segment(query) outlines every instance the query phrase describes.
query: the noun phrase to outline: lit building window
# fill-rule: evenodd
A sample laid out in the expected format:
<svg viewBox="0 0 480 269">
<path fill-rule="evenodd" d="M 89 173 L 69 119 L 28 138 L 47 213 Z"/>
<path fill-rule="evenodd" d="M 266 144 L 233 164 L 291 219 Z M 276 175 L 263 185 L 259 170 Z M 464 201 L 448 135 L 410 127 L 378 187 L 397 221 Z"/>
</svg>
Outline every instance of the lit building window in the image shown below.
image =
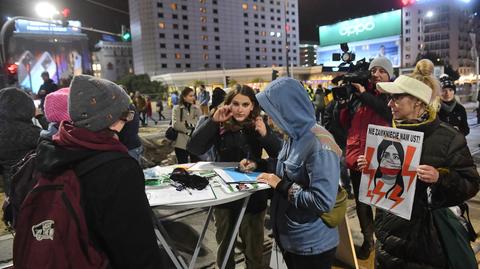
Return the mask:
<svg viewBox="0 0 480 269">
<path fill-rule="evenodd" d="M 200 19 L 202 23 L 206 23 L 207 21 L 207 17 L 203 16 L 201 16 Z"/>
<path fill-rule="evenodd" d="M 205 7 L 201 7 L 200 10 L 201 13 L 206 13 L 206 8 Z"/>
<path fill-rule="evenodd" d="M 202 35 L 202 40 L 207 41 L 208 41 L 208 36 L 206 35 Z"/>
<path fill-rule="evenodd" d="M 179 53 L 175 53 L 175 59 L 181 59 L 181 54 Z"/>
<path fill-rule="evenodd" d="M 244 10 L 248 10 L 248 4 L 244 3 L 243 5 L 242 3 L 242 9 Z"/>
<path fill-rule="evenodd" d="M 252 9 L 256 11 L 258 8 L 256 4 L 254 4 L 252 8 L 254 8 Z"/>
<path fill-rule="evenodd" d="M 202 4 L 205 4 L 206 2 L 206 0 L 200 0 L 198 1 Z"/>
<path fill-rule="evenodd" d="M 165 27 L 165 23 L 164 22 L 160 22 L 159 24 L 159 28 L 162 29 L 166 28 Z"/>
<path fill-rule="evenodd" d="M 177 10 L 177 4 L 176 3 L 173 3 L 169 6 L 173 9 L 171 10 Z"/>
<path fill-rule="evenodd" d="M 208 53 L 204 53 L 203 55 L 203 59 L 206 60 L 208 60 L 209 56 L 208 57 Z"/>
</svg>

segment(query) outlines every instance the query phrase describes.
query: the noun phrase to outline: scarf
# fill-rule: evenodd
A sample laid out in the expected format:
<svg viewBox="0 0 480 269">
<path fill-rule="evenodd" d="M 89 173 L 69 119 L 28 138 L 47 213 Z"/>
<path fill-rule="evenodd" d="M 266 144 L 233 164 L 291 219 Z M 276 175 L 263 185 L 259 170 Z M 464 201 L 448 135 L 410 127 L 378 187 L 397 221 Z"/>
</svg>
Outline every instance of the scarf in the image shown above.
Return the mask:
<svg viewBox="0 0 480 269">
<path fill-rule="evenodd" d="M 443 110 L 448 113 L 451 113 L 455 107 L 457 103 L 455 99 L 452 100 L 447 102 L 443 101 L 441 103 L 441 110 Z"/>
<path fill-rule="evenodd" d="M 117 139 L 113 136 L 111 131 L 105 130 L 97 132 L 93 132 L 86 129 L 80 128 L 75 127 L 71 122 L 63 121 L 60 124 L 58 131 L 53 137 L 53 142 L 57 145 L 69 148 L 76 149 L 87 149 L 99 151 L 109 151 L 128 152 L 127 148 Z"/>
<path fill-rule="evenodd" d="M 252 128 L 255 129 L 255 122 L 250 116 L 243 121 L 244 122 L 239 122 L 235 120 L 232 115 L 230 119 L 223 123 L 222 127 L 220 132 L 223 133 L 226 131 L 235 132 L 239 131 L 243 129 L 248 129 Z"/>
</svg>

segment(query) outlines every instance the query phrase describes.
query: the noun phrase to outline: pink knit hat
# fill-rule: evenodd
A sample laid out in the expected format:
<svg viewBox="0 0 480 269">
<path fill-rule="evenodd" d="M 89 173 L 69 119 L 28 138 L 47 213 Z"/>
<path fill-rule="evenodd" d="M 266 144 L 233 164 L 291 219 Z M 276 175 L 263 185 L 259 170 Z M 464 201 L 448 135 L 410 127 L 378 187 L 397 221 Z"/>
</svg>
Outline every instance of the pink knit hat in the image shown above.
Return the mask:
<svg viewBox="0 0 480 269">
<path fill-rule="evenodd" d="M 63 88 L 49 94 L 45 97 L 44 110 L 46 119 L 50 122 L 70 121 L 70 118 L 68 110 L 68 100 L 70 89 L 68 88 Z"/>
</svg>

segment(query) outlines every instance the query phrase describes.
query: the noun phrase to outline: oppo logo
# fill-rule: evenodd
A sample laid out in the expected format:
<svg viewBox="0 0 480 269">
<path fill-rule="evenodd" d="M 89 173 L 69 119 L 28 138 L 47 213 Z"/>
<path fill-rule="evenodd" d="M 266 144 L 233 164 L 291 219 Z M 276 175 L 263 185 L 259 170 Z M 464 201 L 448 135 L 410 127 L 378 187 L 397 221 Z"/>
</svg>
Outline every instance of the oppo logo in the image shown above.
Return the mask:
<svg viewBox="0 0 480 269">
<path fill-rule="evenodd" d="M 364 22 L 357 21 L 353 21 L 353 23 L 344 24 L 344 25 L 340 27 L 339 33 L 342 37 L 343 36 L 357 35 L 363 32 L 371 31 L 375 28 L 375 24 L 373 20 L 370 20 L 366 21 L 362 21 Z"/>
</svg>

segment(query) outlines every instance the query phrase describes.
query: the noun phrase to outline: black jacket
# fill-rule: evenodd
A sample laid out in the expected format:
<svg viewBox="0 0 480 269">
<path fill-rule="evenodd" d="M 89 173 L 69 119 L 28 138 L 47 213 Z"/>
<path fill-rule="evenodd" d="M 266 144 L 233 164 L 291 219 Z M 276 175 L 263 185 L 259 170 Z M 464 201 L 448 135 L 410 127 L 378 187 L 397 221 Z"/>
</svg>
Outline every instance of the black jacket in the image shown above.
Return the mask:
<svg viewBox="0 0 480 269">
<path fill-rule="evenodd" d="M 0 170 L 5 183 L 4 190 L 7 195 L 9 193 L 12 173 L 12 167 L 17 163 L 29 152 L 35 149 L 40 135 L 41 129 L 33 124 L 32 119 L 35 114 L 35 108 L 33 100 L 23 91 L 13 88 L 8 88 L 0 90 Z"/>
<path fill-rule="evenodd" d="M 187 145 L 187 150 L 193 154 L 197 155 L 201 155 L 214 146 L 219 162 L 238 162 L 245 158 L 253 160 L 260 164 L 265 164 L 261 161 L 262 153 L 262 149 L 265 149 L 271 158 L 276 158 L 281 148 L 281 140 L 267 127 L 267 135 L 263 138 L 252 128 L 247 128 L 234 132 L 226 131 L 220 135 L 220 124 L 215 122 L 211 119 L 208 119 L 202 123 L 202 125 L 197 127 Z M 267 191 L 259 191 L 251 196 L 246 211 L 250 213 L 258 213 L 266 209 L 267 195 Z M 236 208 L 241 206 L 241 201 L 237 201 L 229 204 L 219 206 L 226 208 Z M 266 169 L 265 165 L 260 165 L 258 170 L 262 171 Z"/>
<path fill-rule="evenodd" d="M 451 112 L 448 112 L 445 106 L 443 104 L 441 110 L 439 111 L 438 116 L 442 121 L 447 123 L 456 128 L 465 136 L 467 136 L 468 135 L 470 131 L 467 120 L 467 116 L 465 108 L 460 103 L 456 102 L 455 101 L 455 106 Z"/>
<path fill-rule="evenodd" d="M 342 150 L 345 150 L 346 143 L 347 137 L 347 130 L 341 125 L 340 120 L 340 104 L 334 100 L 329 103 L 325 109 L 325 114 L 324 119 L 325 123 L 325 127 L 333 136 L 336 142 Z"/>
<path fill-rule="evenodd" d="M 53 80 L 49 79 L 43 83 L 40 87 L 38 97 L 40 97 L 41 100 L 40 107 L 43 111 L 44 105 L 45 97 L 49 94 L 56 91 L 58 88 L 57 84 L 55 84 Z M 46 92 L 41 92 L 44 91 Z"/>
<path fill-rule="evenodd" d="M 411 268 L 447 268 L 446 256 L 443 251 L 439 235 L 433 224 L 430 211 L 439 208 L 444 208 L 460 204 L 476 195 L 479 189 L 480 179 L 463 135 L 446 124 L 436 118 L 419 125 L 396 126 L 400 128 L 423 132 L 424 138 L 420 164 L 431 165 L 439 170 L 440 176 L 436 184 L 428 184 L 417 179 L 412 213 L 410 221 L 378 209 L 376 214 L 375 225 L 377 241 L 376 261 L 379 268 L 393 269 L 398 268 L 406 269 Z M 428 203 L 427 192 L 429 186 L 431 190 L 431 204 Z"/>
<path fill-rule="evenodd" d="M 124 127 L 119 134 L 119 139 L 122 144 L 126 146 L 128 150 L 131 150 L 139 147 L 143 145 L 142 144 L 139 135 L 138 136 L 139 130 L 139 125 L 140 123 L 139 114 L 136 110 L 134 105 L 132 103 L 129 107 L 130 110 L 135 111 L 134 117 L 132 121 L 127 122 Z"/>
<path fill-rule="evenodd" d="M 137 162 L 126 153 L 120 153 L 125 155 L 125 158 L 116 159 L 101 165 L 80 178 L 82 191 L 82 201 L 88 228 L 92 238 L 102 250 L 106 253 L 112 268 L 161 268 L 161 258 L 154 231 L 151 212 L 145 193 L 143 172 Z M 55 145 L 51 142 L 44 140 L 38 145 L 37 170 L 46 173 L 50 173 L 73 166 L 99 153 L 98 151 L 84 150 L 69 150 Z"/>
</svg>

